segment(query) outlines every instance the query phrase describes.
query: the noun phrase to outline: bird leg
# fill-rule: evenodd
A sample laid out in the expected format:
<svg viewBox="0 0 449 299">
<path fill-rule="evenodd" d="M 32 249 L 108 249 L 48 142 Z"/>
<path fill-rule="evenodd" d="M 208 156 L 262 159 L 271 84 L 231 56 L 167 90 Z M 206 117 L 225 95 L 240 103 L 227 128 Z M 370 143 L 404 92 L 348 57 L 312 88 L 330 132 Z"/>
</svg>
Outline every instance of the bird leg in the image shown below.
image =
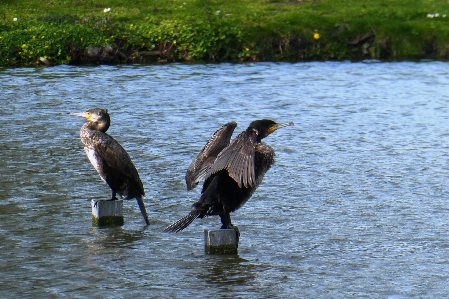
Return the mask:
<svg viewBox="0 0 449 299">
<path fill-rule="evenodd" d="M 219 215 L 221 219 L 222 225 L 221 229 L 226 229 L 233 228 L 233 226 L 231 222 L 230 213 L 224 213 Z"/>
<path fill-rule="evenodd" d="M 226 214 L 221 214 L 219 215 L 221 219 L 222 225 L 223 226 L 219 229 L 233 229 L 236 231 L 237 235 L 237 240 L 240 236 L 240 233 L 238 227 L 233 225 L 231 222 L 230 213 L 224 213 Z"/>
<path fill-rule="evenodd" d="M 116 192 L 114 191 L 112 191 L 112 195 L 110 199 L 107 200 L 109 201 L 118 200 L 116 196 Z"/>
</svg>

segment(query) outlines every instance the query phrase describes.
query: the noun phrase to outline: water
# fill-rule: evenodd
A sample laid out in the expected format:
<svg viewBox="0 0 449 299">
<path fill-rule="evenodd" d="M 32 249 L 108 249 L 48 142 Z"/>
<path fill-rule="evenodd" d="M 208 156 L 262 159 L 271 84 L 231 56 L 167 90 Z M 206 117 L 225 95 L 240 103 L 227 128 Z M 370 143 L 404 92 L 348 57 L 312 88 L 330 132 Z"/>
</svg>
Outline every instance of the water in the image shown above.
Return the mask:
<svg viewBox="0 0 449 299">
<path fill-rule="evenodd" d="M 329 62 L 288 64 L 261 63 L 249 64 L 72 67 L 64 66 L 38 69 L 20 68 L 0 70 L 1 111 L 0 115 L 0 298 L 185 298 L 198 297 L 231 298 L 429 298 L 449 296 L 449 185 L 448 151 L 449 80 L 448 63 L 438 62 L 413 63 Z M 186 192 L 184 174 L 192 159 L 218 127 L 232 119 L 239 123 L 235 133 L 241 132 L 253 119 L 270 118 L 279 122 L 294 121 L 294 126 L 281 129 L 265 139 L 277 152 L 277 161 L 249 202 L 230 216 L 242 232 L 238 256 L 209 256 L 204 254 L 203 229 L 220 227 L 218 216 L 198 220 L 179 234 L 162 234 L 162 229 L 188 212 L 191 204 L 199 197 L 200 188 Z M 98 106 L 109 109 L 113 120 L 109 131 L 128 151 L 139 171 L 146 190 L 145 200 L 152 224 L 147 230 L 135 201 L 125 202 L 125 226 L 99 229 L 92 226 L 89 199 L 110 197 L 110 190 L 99 178 L 85 156 L 78 134 L 83 121 L 67 114 Z"/>
</svg>

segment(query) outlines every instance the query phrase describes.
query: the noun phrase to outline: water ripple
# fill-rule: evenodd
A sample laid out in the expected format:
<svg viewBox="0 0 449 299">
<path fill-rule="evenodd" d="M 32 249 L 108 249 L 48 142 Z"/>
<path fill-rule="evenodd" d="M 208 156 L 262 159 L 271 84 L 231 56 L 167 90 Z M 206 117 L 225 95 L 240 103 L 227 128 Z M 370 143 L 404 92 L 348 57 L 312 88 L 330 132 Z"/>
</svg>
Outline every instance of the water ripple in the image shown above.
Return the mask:
<svg viewBox="0 0 449 299">
<path fill-rule="evenodd" d="M 449 231 L 447 150 L 448 97 L 449 75 L 447 62 L 410 63 L 383 63 L 366 61 L 358 63 L 335 62 L 184 65 L 180 64 L 145 66 L 136 65 L 85 67 L 62 66 L 36 69 L 18 68 L 0 70 L 3 108 L 0 112 L 0 206 L 0 254 L 1 260 L 0 297 L 138 297 L 165 298 L 193 297 L 298 298 L 447 297 Z M 219 219 L 213 217 L 194 222 L 188 229 L 176 235 L 160 234 L 162 228 L 186 213 L 201 191 L 185 192 L 184 175 L 191 160 L 217 128 L 232 119 L 238 122 L 236 134 L 258 117 L 295 122 L 295 126 L 280 130 L 265 140 L 277 151 L 277 162 L 247 205 L 232 215 L 242 234 L 238 256 L 208 256 L 203 253 L 202 233 L 204 228 L 218 227 Z M 146 201 L 152 225 L 143 231 L 141 217 L 134 201 L 125 202 L 126 223 L 123 227 L 98 229 L 91 226 L 89 199 L 109 197 L 109 189 L 99 178 L 85 156 L 78 134 L 83 121 L 67 115 L 96 106 L 108 108 L 112 117 L 111 134 L 126 148 L 137 166 L 146 190 Z"/>
</svg>

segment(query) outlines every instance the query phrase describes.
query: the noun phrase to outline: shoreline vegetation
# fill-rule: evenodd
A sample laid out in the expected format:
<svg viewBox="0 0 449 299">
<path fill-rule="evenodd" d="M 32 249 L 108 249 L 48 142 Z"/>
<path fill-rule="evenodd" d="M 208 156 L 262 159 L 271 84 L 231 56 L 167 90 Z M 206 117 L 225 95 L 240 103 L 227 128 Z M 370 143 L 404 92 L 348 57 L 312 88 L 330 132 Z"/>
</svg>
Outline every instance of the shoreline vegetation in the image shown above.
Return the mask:
<svg viewBox="0 0 449 299">
<path fill-rule="evenodd" d="M 368 59 L 387 60 L 449 60 L 449 2 L 440 0 L 376 0 L 370 1 L 348 0 L 158 0 L 151 1 L 147 0 L 50 0 L 46 1 L 28 0 L 0 0 L 0 66 L 34 66 L 44 64 L 102 64 L 183 62 L 306 61 L 345 60 L 356 61 Z"/>
</svg>

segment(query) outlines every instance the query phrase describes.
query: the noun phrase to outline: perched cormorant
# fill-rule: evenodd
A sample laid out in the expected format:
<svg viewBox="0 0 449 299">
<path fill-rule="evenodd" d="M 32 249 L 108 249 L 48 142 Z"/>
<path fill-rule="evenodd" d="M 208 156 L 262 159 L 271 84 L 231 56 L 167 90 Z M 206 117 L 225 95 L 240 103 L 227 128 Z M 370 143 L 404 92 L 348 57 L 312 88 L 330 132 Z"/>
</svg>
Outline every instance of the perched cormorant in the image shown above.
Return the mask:
<svg viewBox="0 0 449 299">
<path fill-rule="evenodd" d="M 231 136 L 236 126 L 236 122 L 229 122 L 216 131 L 188 168 L 185 178 L 188 190 L 193 189 L 201 180 L 205 179 L 200 199 L 192 205 L 192 209 L 190 213 L 166 228 L 163 232 L 179 232 L 188 226 L 197 218 L 212 215 L 219 215 L 222 223 L 222 229 L 231 228 L 237 229 L 231 222 L 230 213 L 244 205 L 262 181 L 264 175 L 274 162 L 275 151 L 268 145 L 260 141 L 278 129 L 293 124 L 292 122 L 279 124 L 271 120 L 263 119 L 252 122 L 247 129 L 240 134 L 230 143 Z"/>
<path fill-rule="evenodd" d="M 110 125 L 110 117 L 106 109 L 94 108 L 81 113 L 70 113 L 70 115 L 78 116 L 86 118 L 89 121 L 81 127 L 80 133 L 80 137 L 87 155 L 90 161 L 103 180 L 108 184 L 112 191 L 112 196 L 110 200 L 117 200 L 116 193 L 126 200 L 136 198 L 141 212 L 147 225 L 150 224 L 142 197 L 144 194 L 144 189 L 138 173 L 130 157 L 123 147 L 114 139 L 106 133 Z"/>
</svg>

